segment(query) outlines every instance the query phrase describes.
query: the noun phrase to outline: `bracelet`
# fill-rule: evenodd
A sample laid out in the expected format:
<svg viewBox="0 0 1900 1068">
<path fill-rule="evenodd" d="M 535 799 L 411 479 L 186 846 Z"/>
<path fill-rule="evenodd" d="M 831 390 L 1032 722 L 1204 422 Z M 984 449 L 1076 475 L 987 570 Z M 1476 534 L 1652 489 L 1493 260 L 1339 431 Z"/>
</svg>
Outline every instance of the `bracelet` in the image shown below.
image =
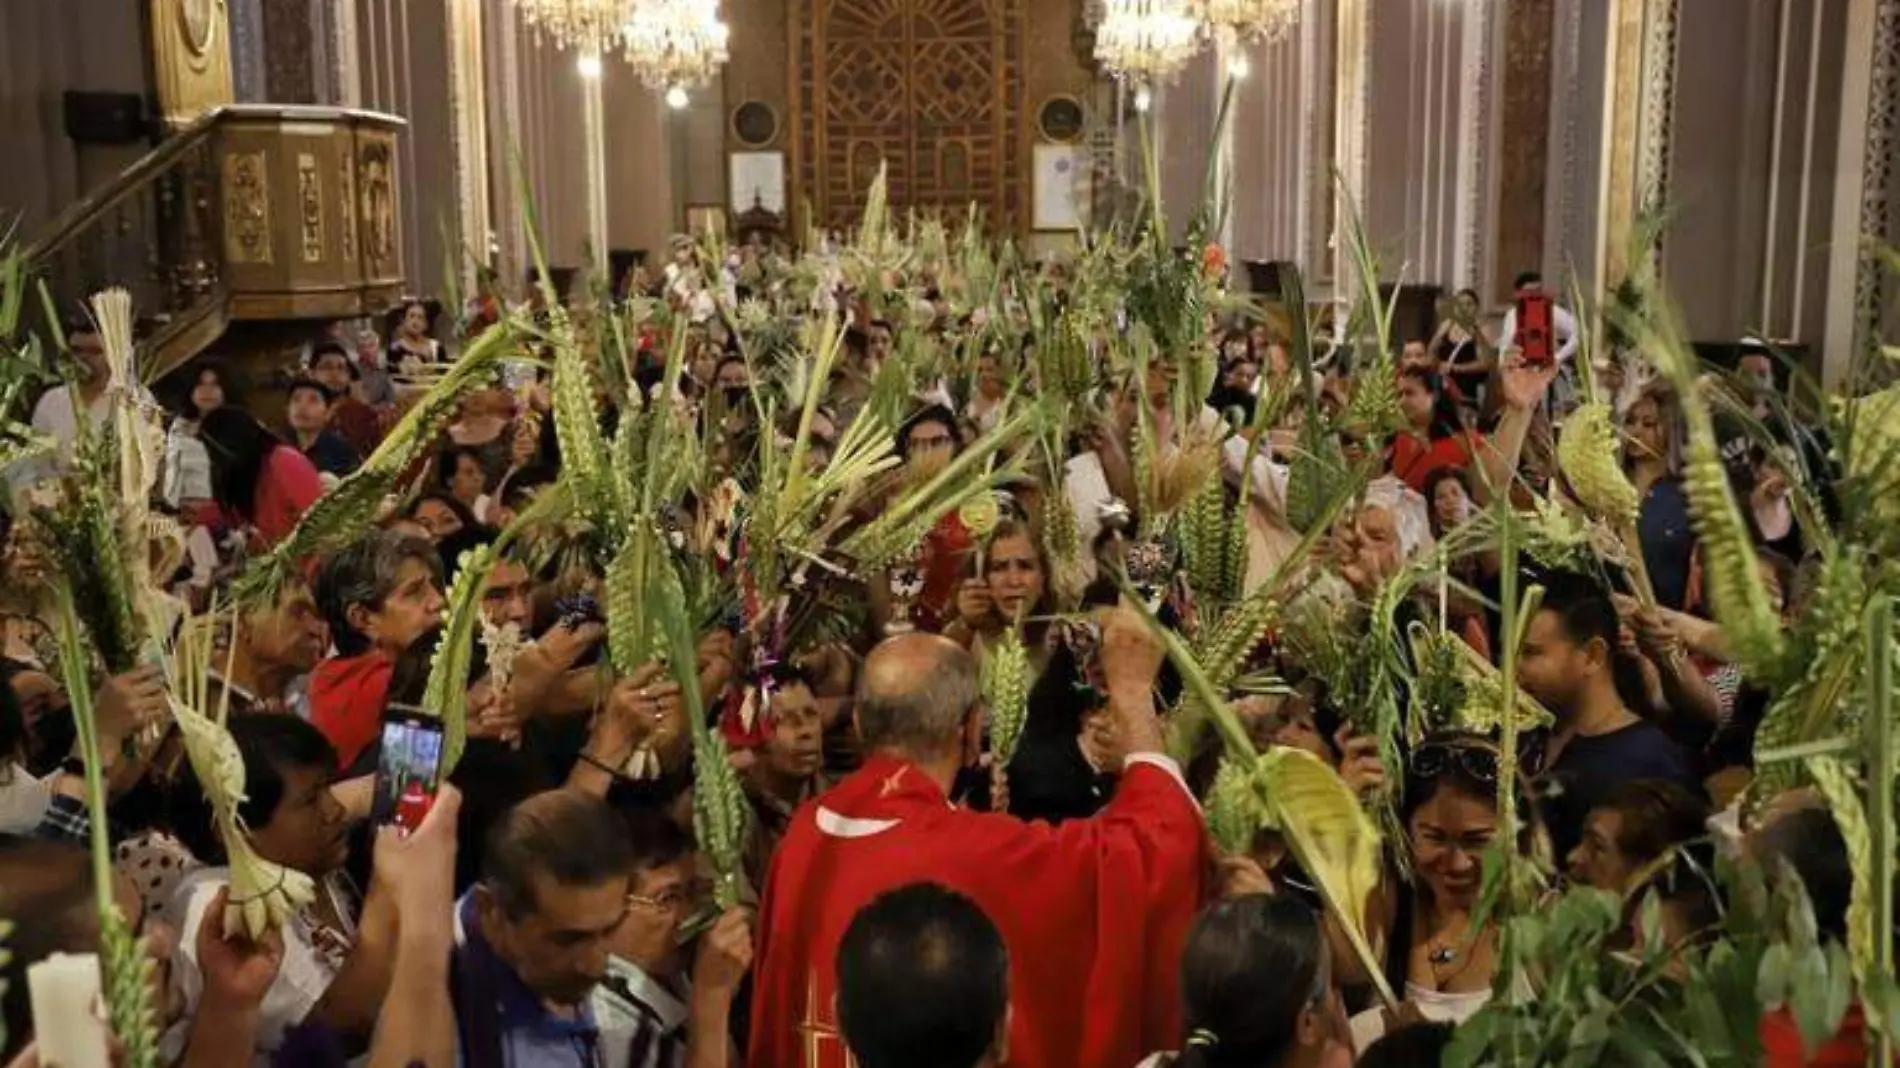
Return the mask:
<svg viewBox="0 0 1900 1068">
<path fill-rule="evenodd" d="M 626 778 L 620 770 L 607 765 L 583 750 L 578 757 L 579 761 L 588 765 L 604 773 L 617 780 Z"/>
</svg>

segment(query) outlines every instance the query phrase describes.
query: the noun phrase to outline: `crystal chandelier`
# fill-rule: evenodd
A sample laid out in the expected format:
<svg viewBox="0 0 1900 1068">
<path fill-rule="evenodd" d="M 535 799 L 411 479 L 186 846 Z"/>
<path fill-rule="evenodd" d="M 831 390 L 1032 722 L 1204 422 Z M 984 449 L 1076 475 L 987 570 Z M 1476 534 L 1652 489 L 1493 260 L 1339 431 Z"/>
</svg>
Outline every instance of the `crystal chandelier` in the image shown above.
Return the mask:
<svg viewBox="0 0 1900 1068">
<path fill-rule="evenodd" d="M 1096 34 L 1095 55 L 1113 76 L 1143 84 L 1168 78 L 1194 55 L 1200 46 L 1202 23 L 1197 19 L 1192 0 L 1107 0 Z"/>
<path fill-rule="evenodd" d="M 669 102 L 679 107 L 685 90 L 709 81 L 727 60 L 728 26 L 718 17 L 717 0 L 638 0 L 624 29 L 625 57 L 647 87 L 667 90 Z"/>
<path fill-rule="evenodd" d="M 585 55 L 599 56 L 609 50 L 619 38 L 632 12 L 632 0 L 514 0 L 526 23 L 534 29 L 538 37 L 551 40 L 561 49 L 575 48 Z"/>
<path fill-rule="evenodd" d="M 1204 0 L 1201 15 L 1202 20 L 1214 29 L 1232 29 L 1241 39 L 1258 38 L 1270 43 L 1283 39 L 1300 20 L 1301 0 Z"/>
</svg>

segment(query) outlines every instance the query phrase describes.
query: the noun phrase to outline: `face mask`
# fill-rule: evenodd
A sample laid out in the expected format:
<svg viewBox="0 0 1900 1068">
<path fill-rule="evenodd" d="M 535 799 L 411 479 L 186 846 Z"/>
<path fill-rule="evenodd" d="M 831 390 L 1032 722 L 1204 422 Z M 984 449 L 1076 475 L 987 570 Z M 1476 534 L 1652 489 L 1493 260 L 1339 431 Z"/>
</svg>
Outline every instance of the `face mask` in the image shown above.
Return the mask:
<svg viewBox="0 0 1900 1068">
<path fill-rule="evenodd" d="M 745 402 L 750 390 L 745 386 L 727 386 L 722 389 L 727 406 L 735 409 L 741 407 Z"/>
</svg>

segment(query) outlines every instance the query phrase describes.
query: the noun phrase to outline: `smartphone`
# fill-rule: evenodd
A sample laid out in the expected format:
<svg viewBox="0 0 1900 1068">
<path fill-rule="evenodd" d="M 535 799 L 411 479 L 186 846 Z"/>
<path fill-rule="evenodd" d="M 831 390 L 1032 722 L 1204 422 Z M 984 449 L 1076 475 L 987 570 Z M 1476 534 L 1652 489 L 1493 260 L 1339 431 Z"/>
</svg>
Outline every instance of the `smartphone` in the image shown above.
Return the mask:
<svg viewBox="0 0 1900 1068">
<path fill-rule="evenodd" d="M 1516 304 L 1516 344 L 1526 366 L 1549 366 L 1555 360 L 1553 305 L 1549 296 L 1541 293 L 1530 293 L 1518 297 Z"/>
<path fill-rule="evenodd" d="M 413 832 L 427 815 L 439 793 L 444 734 L 442 720 L 417 708 L 392 703 L 382 723 L 381 749 L 371 814 L 378 824 L 395 825 L 402 834 Z"/>
</svg>

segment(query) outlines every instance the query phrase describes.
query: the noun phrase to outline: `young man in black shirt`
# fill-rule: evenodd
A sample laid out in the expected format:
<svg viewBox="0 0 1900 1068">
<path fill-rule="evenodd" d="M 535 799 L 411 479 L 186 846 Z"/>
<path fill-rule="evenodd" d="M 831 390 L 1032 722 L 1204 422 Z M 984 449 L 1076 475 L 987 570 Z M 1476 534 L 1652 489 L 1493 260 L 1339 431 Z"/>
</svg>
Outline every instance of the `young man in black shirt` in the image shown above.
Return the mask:
<svg viewBox="0 0 1900 1068">
<path fill-rule="evenodd" d="M 1547 575 L 1541 608 L 1529 622 L 1517 663 L 1519 683 L 1557 716 L 1540 793 L 1546 798 L 1541 808 L 1558 857 L 1566 856 L 1578 841 L 1586 814 L 1621 783 L 1641 778 L 1674 781 L 1700 794 L 1700 788 L 1689 756 L 1657 726 L 1638 717 L 1626 703 L 1618 683 L 1619 671 L 1627 676 L 1636 665 L 1620 663 L 1618 616 L 1607 591 L 1589 579 L 1573 575 Z"/>
</svg>

